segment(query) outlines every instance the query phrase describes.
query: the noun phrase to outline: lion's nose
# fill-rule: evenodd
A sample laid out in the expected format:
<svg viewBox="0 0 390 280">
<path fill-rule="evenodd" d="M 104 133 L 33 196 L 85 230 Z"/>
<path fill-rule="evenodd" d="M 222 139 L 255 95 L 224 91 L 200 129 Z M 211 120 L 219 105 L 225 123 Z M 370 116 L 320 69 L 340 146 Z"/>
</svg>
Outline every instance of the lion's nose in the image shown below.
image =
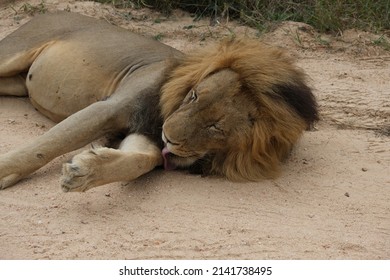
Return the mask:
<svg viewBox="0 0 390 280">
<path fill-rule="evenodd" d="M 163 135 L 162 137 L 164 142 L 168 144 L 168 143 L 172 145 L 178 145 L 180 144 L 171 141 L 163 131 Z"/>
</svg>

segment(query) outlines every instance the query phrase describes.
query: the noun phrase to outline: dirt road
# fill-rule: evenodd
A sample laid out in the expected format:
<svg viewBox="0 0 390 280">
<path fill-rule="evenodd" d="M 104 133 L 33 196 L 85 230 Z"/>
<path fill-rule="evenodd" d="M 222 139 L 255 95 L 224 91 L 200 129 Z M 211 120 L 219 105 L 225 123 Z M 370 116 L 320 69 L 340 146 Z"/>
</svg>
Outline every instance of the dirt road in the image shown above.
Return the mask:
<svg viewBox="0 0 390 280">
<path fill-rule="evenodd" d="M 72 154 L 62 156 L 13 187 L 0 192 L 0 259 L 261 259 L 390 259 L 390 53 L 385 51 L 376 40 L 380 36 L 352 30 L 337 38 L 318 34 L 309 27 L 301 24 L 284 23 L 267 35 L 259 35 L 256 31 L 233 22 L 210 26 L 210 22 L 205 20 L 196 22 L 187 14 L 177 11 L 169 18 L 147 10 L 119 10 L 91 2 L 46 0 L 44 6 L 35 1 L 0 1 L 0 40 L 32 17 L 30 13 L 42 10 L 67 10 L 105 19 L 113 23 L 158 39 L 183 51 L 188 51 L 196 47 L 205 47 L 212 42 L 233 33 L 259 37 L 267 43 L 287 48 L 309 75 L 321 108 L 322 119 L 315 131 L 306 132 L 278 179 L 252 183 L 232 183 L 220 178 L 203 178 L 178 171 L 168 172 L 157 170 L 131 183 L 115 183 L 83 193 L 62 193 L 59 186 L 61 164 L 71 158 Z M 8 151 L 48 130 L 53 124 L 36 112 L 26 99 L 0 97 L 0 154 Z"/>
</svg>

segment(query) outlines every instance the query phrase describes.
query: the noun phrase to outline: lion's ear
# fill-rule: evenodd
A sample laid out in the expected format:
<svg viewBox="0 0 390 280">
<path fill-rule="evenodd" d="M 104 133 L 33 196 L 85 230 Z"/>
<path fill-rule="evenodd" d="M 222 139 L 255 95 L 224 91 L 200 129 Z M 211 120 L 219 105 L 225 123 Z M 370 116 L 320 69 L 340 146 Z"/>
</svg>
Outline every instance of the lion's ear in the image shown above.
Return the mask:
<svg viewBox="0 0 390 280">
<path fill-rule="evenodd" d="M 208 64 L 204 63 L 202 56 L 189 56 L 181 62 L 170 74 L 166 83 L 162 86 L 160 102 L 162 114 L 163 118 L 165 119 L 173 113 L 180 105 L 185 97 L 188 93 L 195 85 L 199 83 L 205 75 L 205 70 L 208 66 Z"/>
</svg>

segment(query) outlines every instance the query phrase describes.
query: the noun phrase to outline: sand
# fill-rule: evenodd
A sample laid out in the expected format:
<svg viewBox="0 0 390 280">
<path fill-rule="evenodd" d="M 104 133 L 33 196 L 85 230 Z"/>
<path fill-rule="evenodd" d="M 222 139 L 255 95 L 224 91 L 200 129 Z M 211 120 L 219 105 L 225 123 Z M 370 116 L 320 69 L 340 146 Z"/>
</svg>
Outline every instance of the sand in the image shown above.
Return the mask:
<svg viewBox="0 0 390 280">
<path fill-rule="evenodd" d="M 390 53 L 377 44 L 381 34 L 373 34 L 356 30 L 348 30 L 336 37 L 317 33 L 308 25 L 290 22 L 283 23 L 266 35 L 236 22 L 222 19 L 215 25 L 211 25 L 209 20 L 196 21 L 187 13 L 176 11 L 168 18 L 148 9 L 116 9 L 111 6 L 90 2 L 46 0 L 41 7 L 34 1 L 0 1 L 0 39 L 30 19 L 34 10 L 67 10 L 105 19 L 113 23 L 158 39 L 183 51 L 207 45 L 231 34 L 237 34 L 260 38 L 267 43 L 286 48 L 310 77 L 310 83 L 319 102 L 322 118 L 313 131 L 306 132 L 284 166 L 280 178 L 253 183 L 233 183 L 221 178 L 191 175 L 184 171 L 171 171 L 156 170 L 131 183 L 114 183 L 83 193 L 62 193 L 59 184 L 62 163 L 71 158 L 76 152 L 59 157 L 13 187 L 0 192 L 0 259 L 390 259 Z M 39 114 L 25 98 L 0 97 L 0 155 L 45 132 L 54 124 Z"/>
</svg>

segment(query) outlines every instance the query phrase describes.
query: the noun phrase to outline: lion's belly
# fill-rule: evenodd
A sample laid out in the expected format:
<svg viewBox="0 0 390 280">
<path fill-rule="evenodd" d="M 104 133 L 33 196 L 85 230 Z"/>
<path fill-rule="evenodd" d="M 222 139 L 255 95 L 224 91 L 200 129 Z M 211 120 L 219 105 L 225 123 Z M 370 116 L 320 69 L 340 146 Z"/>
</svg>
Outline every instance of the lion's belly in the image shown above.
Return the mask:
<svg viewBox="0 0 390 280">
<path fill-rule="evenodd" d="M 114 77 L 119 75 L 115 73 L 108 75 L 104 65 L 99 65 L 85 52 L 78 50 L 74 44 L 63 42 L 56 42 L 43 51 L 35 60 L 30 68 L 26 78 L 26 84 L 32 104 L 43 114 L 54 121 L 58 122 L 93 103 L 106 98 L 111 95 L 115 88 L 117 82 Z"/>
</svg>

